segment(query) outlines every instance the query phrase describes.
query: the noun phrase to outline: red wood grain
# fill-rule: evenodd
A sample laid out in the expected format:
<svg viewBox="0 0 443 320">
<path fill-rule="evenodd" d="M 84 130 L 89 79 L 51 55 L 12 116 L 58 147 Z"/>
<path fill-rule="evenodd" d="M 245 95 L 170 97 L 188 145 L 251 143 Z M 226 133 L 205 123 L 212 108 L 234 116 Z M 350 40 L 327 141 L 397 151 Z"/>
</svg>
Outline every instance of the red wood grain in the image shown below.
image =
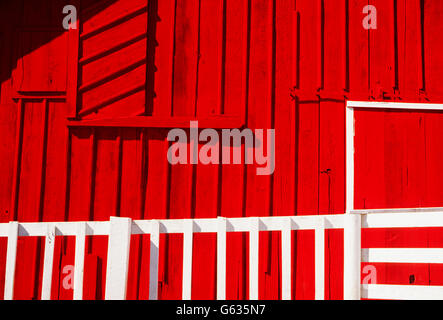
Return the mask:
<svg viewBox="0 0 443 320">
<path fill-rule="evenodd" d="M 160 219 L 339 214 L 345 210 L 345 103 L 346 99 L 442 103 L 442 1 L 422 0 L 296 0 L 145 0 L 76 1 L 80 20 L 79 30 L 67 32 L 61 26 L 63 1 L 45 0 L 37 9 L 31 0 L 0 3 L 0 222 L 109 220 L 110 215 L 139 219 Z M 442 114 L 437 112 L 394 112 L 368 110 L 355 112 L 355 208 L 385 208 L 442 206 Z M 275 172 L 269 176 L 257 176 L 255 164 L 168 164 L 166 156 L 169 145 L 167 138 L 169 128 L 188 128 L 190 120 L 198 120 L 201 128 L 228 128 L 275 129 Z M 216 299 L 216 234 L 194 235 L 192 299 Z M 43 239 L 19 239 L 15 298 L 40 299 L 43 251 Z M 292 299 L 314 299 L 314 233 L 310 231 L 293 232 L 292 273 Z M 259 299 L 281 299 L 281 244 L 279 232 L 259 233 Z M 182 298 L 182 235 L 161 235 L 160 246 L 159 299 Z M 227 235 L 227 299 L 248 299 L 249 255 L 248 233 Z M 407 230 L 364 230 L 363 247 L 443 246 L 442 230 Z M 108 237 L 88 237 L 86 249 L 84 298 L 104 299 Z M 415 265 L 375 264 L 379 283 L 442 284 L 443 272 L 439 265 Z M 132 236 L 127 299 L 149 298 L 149 236 Z M 343 298 L 343 234 L 339 229 L 325 233 L 326 299 Z M 74 263 L 75 240 L 70 237 L 56 240 L 51 299 L 72 299 L 72 289 L 64 287 L 65 269 Z M 363 29 L 363 7 L 370 4 L 377 8 L 378 30 Z M 6 241 L 0 238 L 0 299 L 3 295 Z"/>
</svg>

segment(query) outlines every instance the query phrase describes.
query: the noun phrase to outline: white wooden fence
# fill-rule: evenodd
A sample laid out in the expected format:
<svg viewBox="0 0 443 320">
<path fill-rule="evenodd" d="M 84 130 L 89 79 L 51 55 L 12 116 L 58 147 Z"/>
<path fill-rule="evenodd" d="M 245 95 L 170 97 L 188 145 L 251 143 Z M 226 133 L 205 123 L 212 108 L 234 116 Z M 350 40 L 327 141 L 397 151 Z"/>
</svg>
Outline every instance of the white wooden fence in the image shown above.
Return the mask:
<svg viewBox="0 0 443 320">
<path fill-rule="evenodd" d="M 396 210 L 353 211 L 349 214 L 310 216 L 227 218 L 170 220 L 132 220 L 128 218 L 111 217 L 110 221 L 35 223 L 25 223 L 13 222 L 0 224 L 0 237 L 8 237 L 4 299 L 13 299 L 15 269 L 18 237 L 25 236 L 45 236 L 45 244 L 41 299 L 50 299 L 55 236 L 75 236 L 74 299 L 78 300 L 83 298 L 83 278 L 85 247 L 85 237 L 91 235 L 109 235 L 105 299 L 125 299 L 127 282 L 131 234 L 150 234 L 150 272 L 149 299 L 157 299 L 159 244 L 160 233 L 183 233 L 183 274 L 182 299 L 191 300 L 193 234 L 201 232 L 217 234 L 217 299 L 226 299 L 226 232 L 248 232 L 250 241 L 249 256 L 249 299 L 256 300 L 258 296 L 259 231 L 281 231 L 282 243 L 281 249 L 282 263 L 282 299 L 289 300 L 292 292 L 291 281 L 292 266 L 291 261 L 291 230 L 315 230 L 315 299 L 324 299 L 325 285 L 325 229 L 344 229 L 344 299 L 372 298 L 389 299 L 443 299 L 443 286 L 393 285 L 368 284 L 362 286 L 360 280 L 361 271 L 360 262 L 432 263 L 443 263 L 443 249 L 418 248 L 410 249 L 361 249 L 361 228 L 398 228 L 443 227 L 443 209 L 408 209 Z"/>
</svg>

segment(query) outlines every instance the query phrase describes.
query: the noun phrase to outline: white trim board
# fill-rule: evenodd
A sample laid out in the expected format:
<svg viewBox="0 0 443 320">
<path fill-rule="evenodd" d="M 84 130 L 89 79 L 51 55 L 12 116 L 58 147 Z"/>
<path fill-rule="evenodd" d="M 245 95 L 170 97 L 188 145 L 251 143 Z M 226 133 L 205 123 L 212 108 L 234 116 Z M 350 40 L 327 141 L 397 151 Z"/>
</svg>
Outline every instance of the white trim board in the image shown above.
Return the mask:
<svg viewBox="0 0 443 320">
<path fill-rule="evenodd" d="M 366 101 L 347 101 L 347 108 L 371 108 L 388 109 L 411 110 L 426 110 L 443 111 L 443 104 L 427 103 L 414 103 L 392 102 L 380 102 L 370 101 L 372 102 Z"/>
<path fill-rule="evenodd" d="M 403 110 L 432 111 L 443 111 L 443 104 L 427 103 L 411 103 L 389 102 L 350 101 L 346 101 L 346 122 L 345 120 L 346 128 L 346 214 L 349 214 L 355 210 L 354 205 L 354 149 L 355 124 L 354 113 L 354 108 L 370 108 Z"/>
</svg>

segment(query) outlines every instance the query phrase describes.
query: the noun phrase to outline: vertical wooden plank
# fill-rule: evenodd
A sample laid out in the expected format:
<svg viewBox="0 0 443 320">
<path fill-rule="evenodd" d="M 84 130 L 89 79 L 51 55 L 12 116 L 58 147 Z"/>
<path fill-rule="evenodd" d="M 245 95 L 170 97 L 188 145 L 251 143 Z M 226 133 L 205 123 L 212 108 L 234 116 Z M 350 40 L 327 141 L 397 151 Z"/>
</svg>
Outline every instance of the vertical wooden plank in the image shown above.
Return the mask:
<svg viewBox="0 0 443 320">
<path fill-rule="evenodd" d="M 11 221 L 9 224 L 8 236 L 7 249 L 6 266 L 5 279 L 4 296 L 4 300 L 12 300 L 13 298 L 14 286 L 15 274 L 16 260 L 17 252 L 18 230 L 19 224 L 15 221 Z"/>
<path fill-rule="evenodd" d="M 394 24 L 395 20 L 394 13 L 394 0 L 369 0 L 368 4 L 374 6 L 377 10 L 377 29 L 370 29 L 369 32 L 369 88 L 371 96 L 376 99 L 381 99 L 392 98 L 394 86 L 396 88 L 396 76 L 397 68 L 395 51 L 397 47 Z"/>
<path fill-rule="evenodd" d="M 226 0 L 225 62 L 224 67 L 225 76 L 224 87 L 224 113 L 245 117 L 248 99 L 249 37 L 250 30 L 249 21 L 250 12 L 249 8 L 250 0 Z M 226 299 L 246 299 L 248 285 L 244 280 L 247 276 L 247 233 L 227 233 L 227 253 L 226 262 L 227 266 L 226 285 Z M 242 217 L 245 213 L 245 205 L 246 181 L 245 177 L 246 165 L 224 164 L 221 166 L 220 215 L 226 217 Z M 236 147 L 222 146 L 223 150 L 232 153 L 238 149 L 244 154 L 244 145 Z"/>
<path fill-rule="evenodd" d="M 173 115 L 181 116 L 190 115 L 195 115 L 195 110 L 197 98 L 196 94 L 198 72 L 199 56 L 199 33 L 200 1 L 194 1 L 176 0 L 175 35 L 175 49 L 173 83 Z"/>
<path fill-rule="evenodd" d="M 183 266 L 182 289 L 182 300 L 191 300 L 192 276 L 193 240 L 193 219 L 187 219 L 184 223 L 183 246 Z"/>
<path fill-rule="evenodd" d="M 258 300 L 259 288 L 259 275 L 258 271 L 259 265 L 259 242 L 260 218 L 251 218 L 250 222 L 251 220 L 249 235 L 249 246 L 250 244 L 249 253 L 249 300 Z"/>
<path fill-rule="evenodd" d="M 348 28 L 349 35 L 347 40 L 349 48 L 349 76 L 349 89 L 350 91 L 349 98 L 356 100 L 369 98 L 369 31 L 363 28 L 362 22 L 364 17 L 362 13 L 363 8 L 368 5 L 368 0 L 354 0 L 352 1 L 348 1 L 349 23 Z"/>
<path fill-rule="evenodd" d="M 146 146 L 143 134 L 138 128 L 124 128 L 120 130 L 121 139 L 120 156 L 120 168 L 117 172 L 119 181 L 117 187 L 121 191 L 117 195 L 117 211 L 119 211 L 121 217 L 129 217 L 132 219 L 142 219 L 144 211 L 143 205 L 145 194 L 144 184 L 142 181 L 144 178 L 143 173 L 144 159 L 145 153 L 142 149 Z M 143 258 L 142 251 L 142 243 L 145 238 L 147 242 L 147 235 L 132 235 L 131 239 L 130 260 L 128 276 L 128 285 L 127 300 L 134 300 L 139 298 L 140 278 L 144 272 L 149 270 L 144 268 L 141 259 Z"/>
<path fill-rule="evenodd" d="M 47 233 L 45 239 L 44 261 L 43 272 L 42 285 L 41 300 L 50 300 L 51 296 L 52 275 L 53 267 L 54 254 L 55 240 L 55 224 L 48 224 Z"/>
<path fill-rule="evenodd" d="M 175 16 L 175 52 L 173 66 L 173 102 L 172 116 L 195 116 L 197 97 L 199 54 L 199 35 L 198 30 L 200 14 L 200 1 L 177 0 Z M 169 206 L 169 218 L 191 218 L 194 210 L 195 191 L 194 186 L 196 169 L 194 164 L 189 164 L 189 159 L 187 164 L 170 165 Z M 181 290 L 183 295 L 183 286 L 180 291 L 180 285 L 184 280 L 179 277 L 176 272 L 186 266 L 181 266 L 183 261 L 179 258 L 182 253 L 180 249 L 180 235 L 168 235 L 168 244 L 164 247 L 167 252 L 165 281 L 168 285 L 162 286 L 162 298 L 173 299 L 179 299 Z M 189 148 L 188 142 L 184 147 Z"/>
<path fill-rule="evenodd" d="M 222 84 L 223 76 L 222 69 L 223 65 L 224 5 L 225 0 L 200 1 L 199 30 L 199 59 L 197 73 L 197 90 L 196 111 L 197 119 L 221 114 L 223 109 Z M 216 250 L 217 237 L 214 233 L 199 234 L 194 236 L 193 290 L 192 299 L 216 299 L 216 294 Z M 219 167 L 219 156 L 216 155 L 217 160 L 208 164 L 199 164 L 194 167 L 193 218 L 216 218 L 218 213 L 219 189 L 220 184 Z M 205 142 L 198 141 L 198 152 L 206 153 L 204 149 L 208 147 Z M 214 142 L 210 136 L 206 141 Z M 221 144 L 220 140 L 216 145 L 218 148 Z"/>
<path fill-rule="evenodd" d="M 18 199 L 20 178 L 20 174 L 22 154 L 23 133 L 24 117 L 24 102 L 21 98 L 18 103 L 17 118 L 16 138 L 15 145 L 14 167 L 13 174 L 12 192 L 11 205 L 11 217 L 15 220 L 18 216 L 17 210 L 18 204 Z"/>
<path fill-rule="evenodd" d="M 95 130 L 90 128 L 73 128 L 70 132 L 70 137 L 69 182 L 69 206 L 67 214 L 67 220 L 72 221 L 87 221 L 91 220 L 91 213 L 93 194 L 93 190 L 95 171 L 95 146 L 96 142 L 95 135 Z M 84 275 L 84 282 L 89 284 L 83 288 L 83 299 L 97 299 L 97 290 L 96 286 L 97 280 L 97 271 L 98 257 L 92 254 L 91 243 L 91 237 L 87 235 Z"/>
<path fill-rule="evenodd" d="M 298 13 L 297 56 L 297 86 L 294 94 L 297 102 L 296 109 L 298 113 L 296 130 L 298 131 L 297 188 L 296 211 L 298 215 L 317 215 L 319 211 L 319 191 L 320 129 L 319 124 L 320 118 L 319 95 L 319 86 L 322 82 L 321 57 L 322 49 L 318 40 L 321 39 L 322 24 L 318 17 L 321 12 L 321 1 L 297 0 L 294 5 Z M 313 230 L 296 231 L 296 263 L 294 267 L 295 271 L 295 299 L 313 299 L 315 295 L 314 281 L 315 275 L 313 238 Z"/>
<path fill-rule="evenodd" d="M 169 144 L 166 138 L 167 134 L 167 130 L 147 129 L 144 133 L 146 140 L 146 145 L 143 149 L 144 156 L 143 183 L 146 183 L 144 198 L 144 219 L 164 219 L 168 218 L 170 185 L 169 184 L 170 166 L 166 158 L 167 151 Z M 158 280 L 159 284 L 158 293 L 158 299 L 166 298 L 172 298 L 168 294 L 168 285 L 174 286 L 177 282 L 179 284 L 181 279 L 165 282 L 168 269 L 168 265 L 167 261 L 170 250 L 168 244 L 169 238 L 176 236 L 174 235 L 161 234 L 160 237 L 161 246 L 159 248 L 159 265 Z M 148 299 L 150 294 L 149 287 L 149 270 L 143 271 L 140 277 L 140 284 L 139 299 Z M 152 245 L 149 243 L 144 244 L 144 248 L 143 253 L 145 261 L 149 260 L 148 252 L 148 248 Z M 180 290 L 173 298 L 178 299 L 180 298 Z"/>
<path fill-rule="evenodd" d="M 78 78 L 78 66 L 79 46 L 80 16 L 80 9 L 78 5 L 79 1 L 75 1 L 75 5 L 77 9 L 77 14 L 76 29 L 69 29 L 68 34 L 68 52 L 67 75 L 67 89 L 66 96 L 68 110 L 67 115 L 73 118 L 77 116 L 77 100 Z"/>
<path fill-rule="evenodd" d="M 275 1 L 251 1 L 249 69 L 249 81 L 247 123 L 248 128 L 264 130 L 263 138 L 260 138 L 257 133 L 254 148 L 257 156 L 258 144 L 266 151 L 270 142 L 266 138 L 268 129 L 272 129 L 274 125 L 275 101 Z M 257 175 L 257 169 L 262 166 L 256 162 L 246 166 L 247 179 L 246 198 L 246 216 L 268 216 L 273 214 L 273 176 L 269 174 L 265 175 Z M 264 253 L 259 262 L 259 274 L 260 290 L 259 297 L 265 299 L 278 298 L 280 293 L 279 282 L 279 269 L 280 237 L 275 233 L 265 233 L 261 239 Z"/>
<path fill-rule="evenodd" d="M 73 300 L 83 300 L 83 281 L 85 258 L 85 250 L 86 230 L 87 226 L 85 222 L 79 222 L 77 226 L 77 231 L 75 243 L 75 255 L 74 278 L 74 285 Z"/>
<path fill-rule="evenodd" d="M 120 183 L 118 175 L 120 167 L 120 150 L 119 137 L 121 133 L 121 129 L 103 128 L 97 128 L 95 131 L 95 157 L 92 158 L 91 168 L 94 168 L 94 174 L 90 176 L 92 180 L 90 220 L 108 220 L 110 216 L 118 214 L 117 201 L 119 194 Z M 90 246 L 90 252 L 98 256 L 100 263 L 97 271 L 97 299 L 104 299 L 106 290 L 106 274 L 105 270 L 109 241 L 104 237 L 91 237 Z M 94 149 L 94 142 L 92 145 Z"/>
<path fill-rule="evenodd" d="M 95 171 L 95 146 L 96 142 L 94 129 L 86 128 L 76 128 L 71 130 L 71 149 L 70 170 L 69 203 L 68 220 L 73 221 L 88 221 L 92 218 L 90 214 L 92 206 L 92 190 Z"/>
<path fill-rule="evenodd" d="M 126 293 L 128 273 L 129 257 L 132 219 L 128 218 L 110 217 L 109 231 L 108 254 L 106 276 L 106 283 L 105 300 L 124 300 L 126 297 Z"/>
<path fill-rule="evenodd" d="M 325 218 L 319 215 L 317 225 L 315 229 L 315 300 L 324 300 L 325 296 Z"/>
<path fill-rule="evenodd" d="M 319 125 L 319 165 L 318 192 L 319 214 L 342 214 L 345 210 L 346 185 L 345 170 L 346 165 L 345 136 L 345 97 L 348 93 L 343 90 L 348 90 L 348 66 L 347 62 L 348 54 L 348 18 L 349 14 L 347 10 L 348 0 L 322 1 L 321 6 L 320 21 L 322 25 L 321 46 L 322 59 L 320 59 L 323 79 L 320 94 Z M 342 299 L 342 288 L 343 284 L 342 271 L 342 240 L 341 230 L 325 230 L 325 261 L 324 280 L 325 290 L 323 299 Z M 356 11 L 351 14 L 360 16 L 361 11 Z"/>
<path fill-rule="evenodd" d="M 226 300 L 226 238 L 227 222 L 226 218 L 218 217 L 217 240 L 217 300 Z"/>
<path fill-rule="evenodd" d="M 354 112 L 353 108 L 346 107 L 346 213 L 350 213 L 350 211 L 354 210 L 354 137 L 355 133 L 354 126 Z"/>
<path fill-rule="evenodd" d="M 156 219 L 151 221 L 150 246 L 150 254 L 149 277 L 149 300 L 158 300 L 158 282 L 159 262 L 159 258 L 160 230 L 159 231 L 160 226 L 159 223 Z"/>
<path fill-rule="evenodd" d="M 67 205 L 66 201 L 70 199 L 67 195 L 70 186 L 69 175 L 70 148 L 69 127 L 68 129 L 65 122 L 68 112 L 68 108 L 66 103 L 61 101 L 54 101 L 48 100 L 48 112 L 46 148 L 44 179 L 44 190 L 41 216 L 41 220 L 49 222 L 67 220 Z M 74 265 L 74 250 L 75 240 L 71 237 L 58 237 L 56 241 L 54 261 L 55 267 L 53 276 L 52 297 L 62 300 L 71 300 L 73 296 L 72 286 L 67 285 L 63 283 L 64 276 L 63 272 L 69 270 L 70 266 Z"/>
<path fill-rule="evenodd" d="M 297 28 L 297 14 L 294 1 L 278 0 L 275 3 L 275 34 L 274 38 L 275 44 L 275 87 L 274 96 L 275 102 L 273 118 L 276 131 L 275 142 L 275 170 L 273 176 L 273 215 L 279 215 L 286 216 L 293 215 L 296 210 L 297 179 L 296 175 L 297 165 L 297 120 L 296 100 L 293 94 L 293 89 L 296 84 Z M 281 236 L 281 248 L 278 248 L 278 242 L 273 233 L 272 250 L 282 253 L 281 260 L 282 273 L 281 278 L 281 284 L 275 281 L 275 266 L 280 261 L 274 261 L 268 266 L 273 274 L 272 281 L 269 282 L 270 286 L 280 285 L 282 300 L 291 299 L 292 293 L 292 270 L 285 276 L 285 265 L 291 266 L 292 256 L 291 247 L 292 239 L 290 231 L 288 240 L 284 238 L 284 232 Z M 271 299 L 277 298 L 275 290 L 267 290 Z"/>
<path fill-rule="evenodd" d="M 274 215 L 279 215 L 286 216 L 294 214 L 295 210 L 296 184 L 296 147 L 297 149 L 296 106 L 295 100 L 290 94 L 290 90 L 295 84 L 296 78 L 295 74 L 296 40 L 296 28 L 292 28 L 293 24 L 296 24 L 297 17 L 293 2 L 285 0 L 278 0 L 276 3 L 276 39 L 275 92 L 275 103 L 274 122 L 277 133 L 275 137 L 275 168 L 273 181 L 274 185 L 273 195 L 274 209 Z"/>
<path fill-rule="evenodd" d="M 344 232 L 344 300 L 360 300 L 361 294 L 360 276 L 361 254 L 361 218 L 360 214 L 348 214 L 343 218 L 345 219 Z"/>
<path fill-rule="evenodd" d="M 397 7 L 398 61 L 398 70 L 399 90 L 403 99 L 417 99 L 417 95 L 423 87 L 423 78 L 421 44 L 421 8 L 420 4 L 421 0 L 414 0 L 412 1 L 397 1 Z"/>
<path fill-rule="evenodd" d="M 2 138 L 2 142 L 0 145 L 0 153 L 3 157 L 0 157 L 0 166 L 3 170 L 0 176 L 0 206 L 2 215 L 0 217 L 0 222 L 8 222 L 14 219 L 14 212 L 12 209 L 12 199 L 13 190 L 18 190 L 13 184 L 17 173 L 16 160 L 18 159 L 17 148 L 17 144 L 20 140 L 18 138 L 19 132 L 18 132 L 20 124 L 16 119 L 20 112 L 20 103 L 10 103 L 2 104 L 2 111 L 0 114 L 0 131 Z M 6 239 L 3 239 L 4 244 L 0 239 L 0 250 L 6 250 Z M 0 266 L 5 264 L 3 258 L 0 258 Z M 3 282 L 0 279 L 0 288 Z M 5 98 L 3 93 L 1 99 Z M 3 270 L 1 266 L 0 270 Z"/>
<path fill-rule="evenodd" d="M 156 34 L 156 38 L 150 40 L 148 35 L 148 50 L 152 47 L 155 52 L 155 80 L 153 84 L 148 82 L 148 86 L 154 86 L 155 97 L 152 102 L 152 115 L 167 116 L 172 115 L 174 68 L 174 51 L 176 14 L 177 0 L 163 0 L 161 1 L 152 1 L 148 3 L 152 10 L 149 17 L 149 25 L 155 24 Z M 157 2 L 157 8 L 153 7 Z M 149 103 L 148 110 L 149 111 Z"/>
<path fill-rule="evenodd" d="M 281 286 L 282 294 L 282 300 L 291 300 L 292 290 L 291 266 L 292 254 L 292 218 L 288 218 L 282 229 L 281 234 L 281 239 L 282 271 L 281 282 L 282 280 Z"/>
</svg>

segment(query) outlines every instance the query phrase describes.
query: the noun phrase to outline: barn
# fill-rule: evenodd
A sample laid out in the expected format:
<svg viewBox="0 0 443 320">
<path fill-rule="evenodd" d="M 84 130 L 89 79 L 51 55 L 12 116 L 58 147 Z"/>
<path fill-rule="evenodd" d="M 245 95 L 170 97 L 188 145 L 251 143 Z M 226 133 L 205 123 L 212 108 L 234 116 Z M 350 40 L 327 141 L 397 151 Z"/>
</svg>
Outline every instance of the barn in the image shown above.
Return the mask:
<svg viewBox="0 0 443 320">
<path fill-rule="evenodd" d="M 0 298 L 32 300 L 111 299 L 149 299 L 331 299 L 443 297 L 443 87 L 443 0 L 19 0 L 0 2 Z M 275 137 L 272 153 L 275 169 L 268 174 L 256 174 L 261 163 L 169 163 L 167 153 L 173 143 L 167 136 L 173 128 L 190 134 L 193 120 L 201 130 L 273 130 Z M 243 154 L 249 149 L 244 142 L 222 148 Z M 206 144 L 201 141 L 187 141 L 184 146 L 201 150 Z M 265 137 L 259 143 L 270 146 Z"/>
</svg>

